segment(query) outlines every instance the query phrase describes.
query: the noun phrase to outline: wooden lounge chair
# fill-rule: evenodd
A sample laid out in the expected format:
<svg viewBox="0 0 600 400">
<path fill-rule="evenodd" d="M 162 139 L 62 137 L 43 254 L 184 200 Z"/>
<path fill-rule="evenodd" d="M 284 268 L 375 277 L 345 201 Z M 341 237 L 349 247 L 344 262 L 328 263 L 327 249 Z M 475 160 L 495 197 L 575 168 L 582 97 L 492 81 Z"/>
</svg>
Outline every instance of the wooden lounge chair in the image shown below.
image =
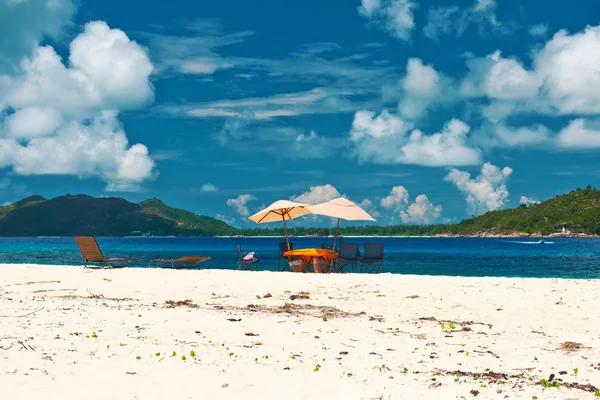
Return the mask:
<svg viewBox="0 0 600 400">
<path fill-rule="evenodd" d="M 157 267 L 161 267 L 161 264 L 170 264 L 172 268 L 182 268 L 197 267 L 201 263 L 212 258 L 208 256 L 186 256 L 176 259 L 152 259 L 151 262 L 157 262 Z"/>
<path fill-rule="evenodd" d="M 260 257 L 258 253 L 255 253 L 255 260 L 250 261 L 246 261 L 242 258 L 244 258 L 244 254 L 241 249 L 240 245 L 238 243 L 237 247 L 238 253 L 238 270 L 258 270 L 260 262 Z"/>
<path fill-rule="evenodd" d="M 85 261 L 85 268 L 123 268 L 128 266 L 130 261 L 140 260 L 140 258 L 134 258 L 130 257 L 124 258 L 105 258 L 102 253 L 94 237 L 75 237 L 75 240 Z M 90 263 L 98 263 L 103 265 L 90 265 Z"/>
<path fill-rule="evenodd" d="M 384 243 L 364 243 L 364 255 L 361 261 L 361 272 L 371 273 L 375 273 L 384 272 Z"/>
</svg>

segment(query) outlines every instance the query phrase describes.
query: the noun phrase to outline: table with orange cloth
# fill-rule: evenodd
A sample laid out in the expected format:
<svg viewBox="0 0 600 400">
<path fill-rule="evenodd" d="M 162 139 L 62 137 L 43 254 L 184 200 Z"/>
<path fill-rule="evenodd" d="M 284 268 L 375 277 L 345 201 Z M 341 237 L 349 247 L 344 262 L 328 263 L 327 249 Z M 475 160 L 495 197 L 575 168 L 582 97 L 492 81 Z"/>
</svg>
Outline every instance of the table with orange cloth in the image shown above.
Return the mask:
<svg viewBox="0 0 600 400">
<path fill-rule="evenodd" d="M 323 258 L 330 263 L 334 258 L 338 258 L 338 253 L 332 250 L 317 248 L 306 248 L 304 249 L 291 250 L 284 253 L 283 256 L 289 258 L 294 257 L 298 257 L 303 260 L 307 264 L 312 264 L 314 259 L 319 258 Z"/>
</svg>

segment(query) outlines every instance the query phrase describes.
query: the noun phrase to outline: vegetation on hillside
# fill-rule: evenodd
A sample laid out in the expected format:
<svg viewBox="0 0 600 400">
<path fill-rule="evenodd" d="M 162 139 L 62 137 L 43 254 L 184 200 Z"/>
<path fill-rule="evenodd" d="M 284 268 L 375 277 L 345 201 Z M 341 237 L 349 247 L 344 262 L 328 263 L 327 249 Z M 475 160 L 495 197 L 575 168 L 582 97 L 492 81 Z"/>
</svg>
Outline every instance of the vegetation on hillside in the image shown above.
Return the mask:
<svg viewBox="0 0 600 400">
<path fill-rule="evenodd" d="M 200 216 L 186 210 L 169 207 L 159 199 L 153 198 L 138 203 L 146 213 L 157 215 L 172 221 L 176 224 L 179 234 L 186 236 L 216 236 L 233 235 L 239 232 L 237 229 L 230 226 L 224 222 L 208 216 Z"/>
<path fill-rule="evenodd" d="M 47 200 L 40 196 L 32 196 L 8 206 L 0 207 L 0 236 L 61 236 L 86 235 L 124 236 L 135 234 L 198 236 L 221 236 L 234 235 L 257 236 L 284 236 L 283 225 L 277 223 L 240 230 L 230 226 L 224 222 L 207 216 L 200 216 L 188 211 L 169 207 L 159 199 L 151 199 L 135 204 L 120 198 L 94 198 L 83 195 L 72 196 L 68 195 Z M 600 235 L 600 191 L 588 186 L 534 205 L 489 212 L 453 225 L 442 225 L 352 226 L 340 228 L 340 235 L 351 236 L 415 236 L 452 235 L 478 235 L 483 234 L 506 235 L 518 233 L 532 234 L 536 233 L 547 234 L 559 232 L 564 228 L 572 232 Z M 335 234 L 335 228 L 313 228 L 295 227 L 288 230 L 289 234 L 295 236 L 327 236 Z"/>
</svg>

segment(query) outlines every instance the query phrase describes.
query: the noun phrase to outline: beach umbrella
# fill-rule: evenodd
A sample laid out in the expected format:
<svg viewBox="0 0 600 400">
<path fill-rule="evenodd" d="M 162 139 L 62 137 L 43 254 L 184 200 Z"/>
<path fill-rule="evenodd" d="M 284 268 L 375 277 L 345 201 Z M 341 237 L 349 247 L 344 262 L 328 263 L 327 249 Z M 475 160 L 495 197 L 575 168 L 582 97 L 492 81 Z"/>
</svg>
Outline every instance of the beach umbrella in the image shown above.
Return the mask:
<svg viewBox="0 0 600 400">
<path fill-rule="evenodd" d="M 337 218 L 336 230 L 333 249 L 335 250 L 338 233 L 339 229 L 340 219 L 351 220 L 375 221 L 375 219 L 359 206 L 346 198 L 340 197 L 324 203 L 305 207 L 313 214 L 327 216 Z"/>
<path fill-rule="evenodd" d="M 280 221 L 283 221 L 284 228 L 288 250 L 290 250 L 287 228 L 286 224 L 286 220 L 291 220 L 310 213 L 310 211 L 306 208 L 308 205 L 285 200 L 280 200 L 275 202 L 266 208 L 248 218 L 258 224 Z"/>
</svg>

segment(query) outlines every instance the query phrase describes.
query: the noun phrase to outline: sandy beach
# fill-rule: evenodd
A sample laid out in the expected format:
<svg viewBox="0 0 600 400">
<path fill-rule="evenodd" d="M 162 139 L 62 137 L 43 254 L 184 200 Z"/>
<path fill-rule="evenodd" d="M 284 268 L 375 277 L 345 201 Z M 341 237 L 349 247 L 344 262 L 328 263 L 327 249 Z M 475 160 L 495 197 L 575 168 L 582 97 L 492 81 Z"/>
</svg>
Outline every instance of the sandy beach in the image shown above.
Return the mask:
<svg viewBox="0 0 600 400">
<path fill-rule="evenodd" d="M 90 270 L 79 267 L 0 265 L 0 399 L 240 399 L 244 398 L 277 399 L 505 399 L 592 399 L 600 386 L 600 332 L 598 328 L 600 293 L 598 281 L 539 279 L 467 278 L 400 275 L 324 275 L 265 272 L 197 271 L 154 269 Z"/>
</svg>

